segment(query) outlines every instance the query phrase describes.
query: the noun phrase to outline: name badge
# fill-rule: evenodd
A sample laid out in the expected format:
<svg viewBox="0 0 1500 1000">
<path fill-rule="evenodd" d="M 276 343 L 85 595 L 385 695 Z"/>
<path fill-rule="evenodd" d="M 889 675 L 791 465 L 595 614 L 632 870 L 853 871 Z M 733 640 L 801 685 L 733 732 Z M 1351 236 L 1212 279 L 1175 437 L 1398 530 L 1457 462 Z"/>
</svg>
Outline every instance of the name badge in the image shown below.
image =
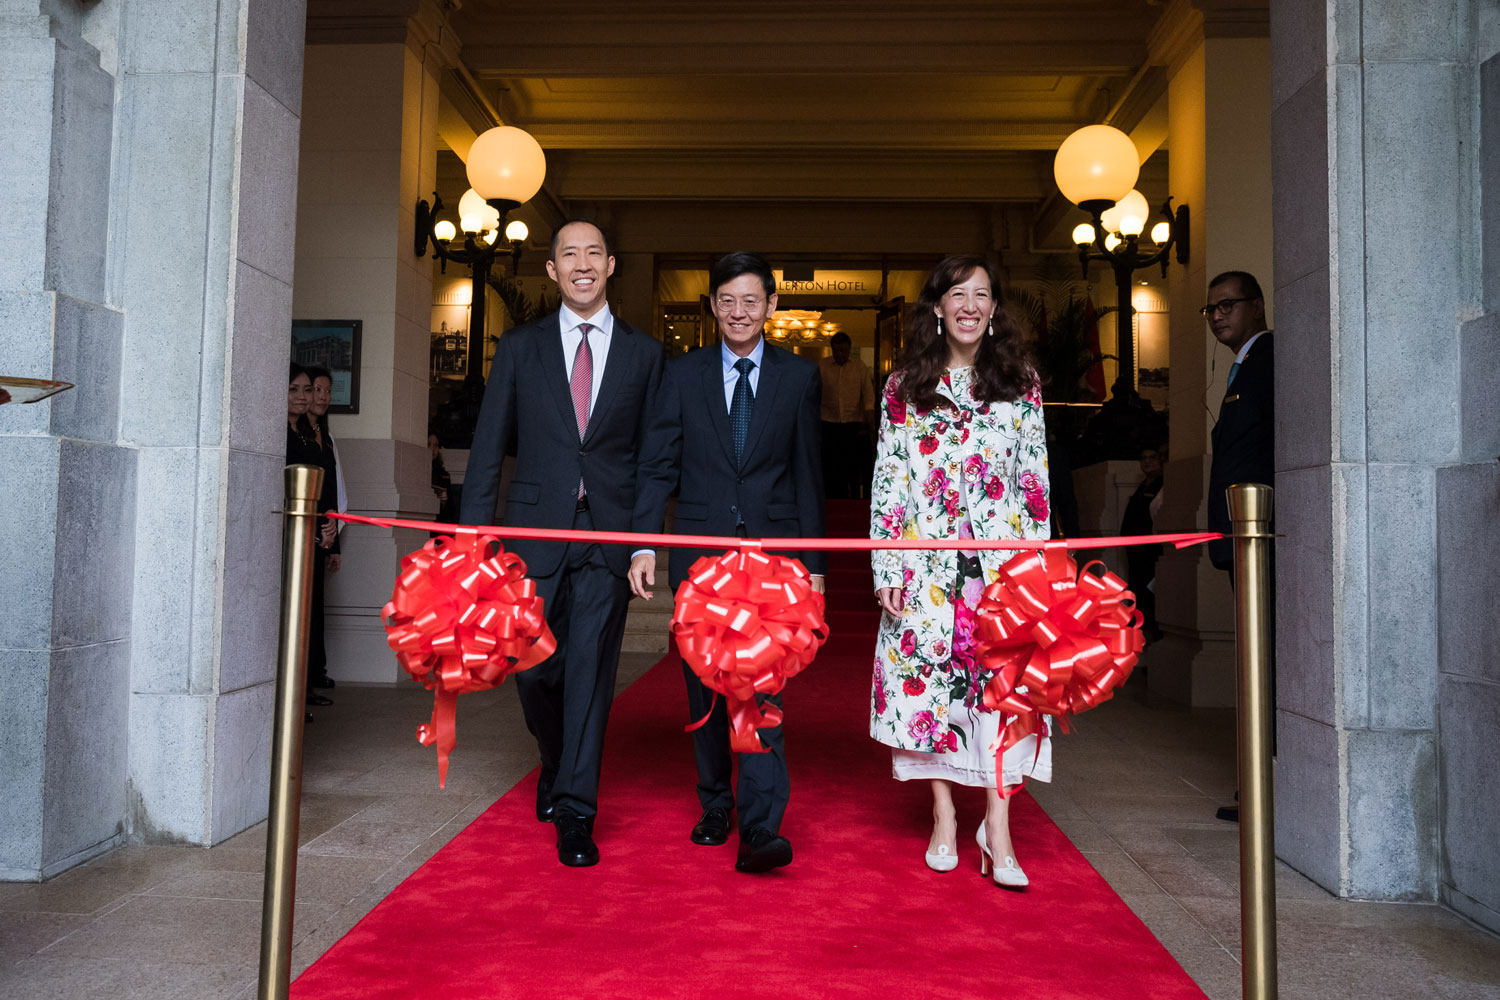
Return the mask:
<svg viewBox="0 0 1500 1000">
<path fill-rule="evenodd" d="M 1224 398 L 1223 403 L 1228 404 L 1236 401 L 1240 398 L 1238 393 Z"/>
</svg>

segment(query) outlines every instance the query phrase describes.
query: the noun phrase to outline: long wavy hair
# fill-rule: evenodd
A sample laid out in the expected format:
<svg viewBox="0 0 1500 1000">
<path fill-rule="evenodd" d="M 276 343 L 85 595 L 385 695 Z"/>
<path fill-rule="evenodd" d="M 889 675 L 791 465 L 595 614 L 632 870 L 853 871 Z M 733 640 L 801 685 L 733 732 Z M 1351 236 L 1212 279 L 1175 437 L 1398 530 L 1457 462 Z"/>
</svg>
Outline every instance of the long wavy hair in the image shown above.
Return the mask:
<svg viewBox="0 0 1500 1000">
<path fill-rule="evenodd" d="M 988 277 L 995 307 L 991 329 L 982 336 L 975 359 L 971 391 L 976 400 L 983 402 L 1013 401 L 1023 396 L 1036 376 L 1019 320 L 1003 302 L 996 273 L 981 255 L 955 255 L 945 258 L 931 271 L 911 314 L 906 331 L 905 344 L 899 358 L 900 396 L 920 410 L 934 409 L 946 402 L 935 392 L 948 363 L 948 342 L 939 332 L 935 310 L 947 292 L 980 271 Z"/>
</svg>

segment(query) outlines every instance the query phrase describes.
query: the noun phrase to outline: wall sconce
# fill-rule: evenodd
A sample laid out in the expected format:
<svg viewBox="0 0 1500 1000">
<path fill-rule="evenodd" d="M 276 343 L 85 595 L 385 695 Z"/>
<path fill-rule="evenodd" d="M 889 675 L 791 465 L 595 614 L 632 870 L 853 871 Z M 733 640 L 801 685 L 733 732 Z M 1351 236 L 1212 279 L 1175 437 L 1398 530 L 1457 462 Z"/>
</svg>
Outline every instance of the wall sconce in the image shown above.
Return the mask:
<svg viewBox="0 0 1500 1000">
<path fill-rule="evenodd" d="M 1116 277 L 1119 323 L 1118 352 L 1121 370 L 1133 390 L 1136 384 L 1136 360 L 1134 354 L 1134 310 L 1131 298 L 1131 281 L 1134 270 L 1160 263 L 1163 277 L 1167 274 L 1169 254 L 1175 246 L 1178 263 L 1189 262 L 1189 213 L 1187 205 L 1173 210 L 1169 196 L 1159 209 L 1165 218 L 1151 227 L 1149 241 L 1155 248 L 1147 252 L 1141 249 L 1142 236 L 1150 215 L 1149 202 L 1134 186 L 1139 175 L 1139 158 L 1135 145 L 1124 132 L 1107 125 L 1090 125 L 1076 131 L 1061 144 L 1054 160 L 1054 175 L 1062 195 L 1092 215 L 1093 223 L 1076 225 L 1072 233 L 1085 279 L 1091 260 L 1109 263 Z"/>
</svg>

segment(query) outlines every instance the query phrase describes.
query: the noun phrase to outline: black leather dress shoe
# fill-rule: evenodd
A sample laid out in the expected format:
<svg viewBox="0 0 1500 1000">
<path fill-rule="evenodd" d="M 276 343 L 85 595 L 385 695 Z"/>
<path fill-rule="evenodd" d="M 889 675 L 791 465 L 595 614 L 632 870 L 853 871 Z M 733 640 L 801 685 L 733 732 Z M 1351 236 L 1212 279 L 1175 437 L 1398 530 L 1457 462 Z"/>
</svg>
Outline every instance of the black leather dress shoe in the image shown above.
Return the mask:
<svg viewBox="0 0 1500 1000">
<path fill-rule="evenodd" d="M 314 688 L 325 689 L 332 689 L 336 687 L 336 683 L 333 678 L 326 674 L 322 674 L 312 677 L 311 684 Z"/>
<path fill-rule="evenodd" d="M 592 823 L 566 807 L 555 810 L 554 822 L 557 833 L 557 845 L 559 861 L 568 867 L 589 867 L 599 862 L 599 852 L 591 836 Z"/>
<path fill-rule="evenodd" d="M 763 873 L 790 864 L 792 860 L 792 849 L 788 840 L 763 828 L 756 827 L 742 833 L 735 868 L 739 871 L 749 873 Z"/>
<path fill-rule="evenodd" d="M 554 818 L 554 810 L 552 800 L 552 791 L 555 779 L 541 774 L 538 781 L 536 796 L 536 817 L 539 822 L 552 822 Z"/>
<path fill-rule="evenodd" d="M 333 704 L 333 700 L 326 696 L 309 692 L 306 697 L 306 704 L 312 706 L 328 706 Z"/>
<path fill-rule="evenodd" d="M 727 842 L 729 829 L 729 810 L 722 807 L 709 807 L 703 814 L 700 820 L 694 827 L 691 833 L 691 842 L 706 846 L 718 846 Z"/>
</svg>

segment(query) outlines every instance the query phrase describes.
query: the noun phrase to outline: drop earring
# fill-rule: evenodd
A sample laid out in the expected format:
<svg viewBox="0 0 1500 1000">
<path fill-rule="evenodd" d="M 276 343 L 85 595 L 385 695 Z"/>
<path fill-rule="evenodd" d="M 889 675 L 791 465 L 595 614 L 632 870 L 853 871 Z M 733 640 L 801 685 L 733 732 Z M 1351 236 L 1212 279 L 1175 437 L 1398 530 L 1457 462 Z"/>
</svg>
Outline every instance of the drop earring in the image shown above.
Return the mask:
<svg viewBox="0 0 1500 1000">
<path fill-rule="evenodd" d="M 995 334 L 993 323 L 993 317 L 991 317 L 989 321 L 988 330 L 988 336 L 993 337 Z"/>
<path fill-rule="evenodd" d="M 936 324 L 937 336 L 941 338 L 943 335 L 942 319 L 940 314 L 936 318 Z"/>
</svg>

